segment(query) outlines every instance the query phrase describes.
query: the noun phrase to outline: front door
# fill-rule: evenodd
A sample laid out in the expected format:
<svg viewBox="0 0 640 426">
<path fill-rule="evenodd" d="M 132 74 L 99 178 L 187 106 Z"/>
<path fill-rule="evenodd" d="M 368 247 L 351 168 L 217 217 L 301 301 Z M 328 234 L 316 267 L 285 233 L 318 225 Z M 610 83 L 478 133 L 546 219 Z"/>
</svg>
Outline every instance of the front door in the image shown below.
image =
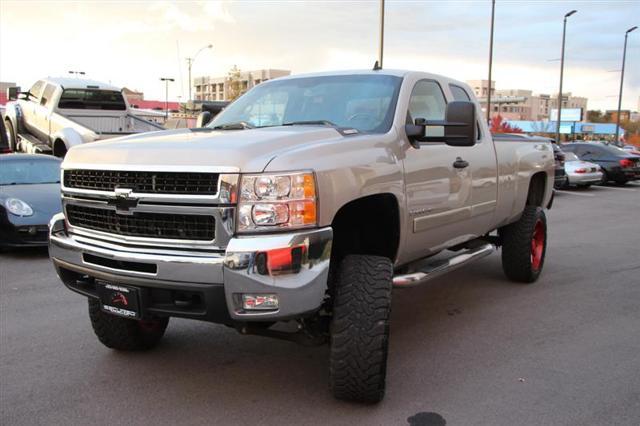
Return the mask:
<svg viewBox="0 0 640 426">
<path fill-rule="evenodd" d="M 407 208 L 409 215 L 409 224 L 410 231 L 406 243 L 407 257 L 417 258 L 434 253 L 454 244 L 468 240 L 471 233 L 472 180 L 469 168 L 455 168 L 454 164 L 458 157 L 462 157 L 466 148 L 454 147 L 438 142 L 422 143 L 420 149 L 409 149 L 404 160 Z M 415 83 L 410 99 L 406 119 L 411 122 L 418 118 L 429 120 L 444 120 L 447 101 L 442 88 L 439 83 L 433 80 L 421 80 Z M 428 127 L 427 136 L 443 136 L 444 128 Z"/>
</svg>

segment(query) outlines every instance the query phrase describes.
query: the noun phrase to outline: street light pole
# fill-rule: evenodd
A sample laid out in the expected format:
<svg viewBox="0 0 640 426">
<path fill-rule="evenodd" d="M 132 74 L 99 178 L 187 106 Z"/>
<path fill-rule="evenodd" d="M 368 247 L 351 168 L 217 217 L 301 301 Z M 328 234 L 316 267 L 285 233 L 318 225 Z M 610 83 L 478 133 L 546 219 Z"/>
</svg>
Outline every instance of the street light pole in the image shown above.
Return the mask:
<svg viewBox="0 0 640 426">
<path fill-rule="evenodd" d="M 491 105 L 491 100 L 492 78 L 492 65 L 493 51 L 494 29 L 495 5 L 495 0 L 492 0 L 491 24 L 490 37 L 489 63 L 488 82 L 487 107 L 487 123 L 490 123 Z"/>
<path fill-rule="evenodd" d="M 192 57 L 187 57 L 188 67 L 189 94 L 189 98 L 188 101 L 192 101 L 192 83 L 191 74 L 192 66 L 196 59 L 199 54 L 205 49 L 212 48 L 213 46 L 214 45 L 210 44 L 206 46 L 205 46 L 198 50 L 196 54 Z"/>
<path fill-rule="evenodd" d="M 619 142 L 619 133 L 620 123 L 621 107 L 624 77 L 625 67 L 626 54 L 627 42 L 628 34 L 639 27 L 635 26 L 626 31 L 625 34 L 624 44 L 622 65 L 620 85 L 618 105 L 617 111 L 616 130 L 616 136 L 615 143 L 618 144 Z"/>
<path fill-rule="evenodd" d="M 383 66 L 384 37 L 384 28 L 385 6 L 385 0 L 380 0 L 380 29 L 379 52 L 378 65 L 381 70 Z"/>
<path fill-rule="evenodd" d="M 561 121 L 562 99 L 563 74 L 564 64 L 565 40 L 567 18 L 577 12 L 577 10 L 573 10 L 564 15 L 563 28 L 562 44 L 561 55 L 560 80 L 558 99 L 557 112 L 556 123 L 557 121 L 556 130 L 556 143 L 560 144 L 560 125 Z"/>
<path fill-rule="evenodd" d="M 159 79 L 164 82 L 165 82 L 165 122 L 168 118 L 168 110 L 169 112 L 168 105 L 168 86 L 169 82 L 175 82 L 174 78 L 170 78 L 162 77 Z"/>
</svg>

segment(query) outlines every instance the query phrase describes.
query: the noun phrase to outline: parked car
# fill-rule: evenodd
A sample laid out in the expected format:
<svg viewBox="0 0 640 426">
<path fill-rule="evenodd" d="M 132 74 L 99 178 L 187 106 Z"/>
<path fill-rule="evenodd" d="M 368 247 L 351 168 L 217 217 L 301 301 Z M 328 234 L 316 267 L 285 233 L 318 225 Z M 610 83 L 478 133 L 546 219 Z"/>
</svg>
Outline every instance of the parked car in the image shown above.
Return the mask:
<svg viewBox="0 0 640 426">
<path fill-rule="evenodd" d="M 590 187 L 592 184 L 601 183 L 603 179 L 603 175 L 601 168 L 598 164 L 588 162 L 580 160 L 573 152 L 565 152 L 565 169 L 567 177 L 567 186 Z"/>
<path fill-rule="evenodd" d="M 329 375 L 332 392 L 337 398 L 365 402 L 379 402 L 384 395 L 392 287 L 413 287 L 502 248 L 502 266 L 507 278 L 524 283 L 536 282 L 542 272 L 547 244 L 546 210 L 552 203 L 555 160 L 550 142 L 543 139 L 492 138 L 477 101 L 467 84 L 437 75 L 413 71 L 367 70 L 292 76 L 261 83 L 233 102 L 205 128 L 177 130 L 130 136 L 122 139 L 72 147 L 63 163 L 64 213 L 53 217 L 50 230 L 50 255 L 62 282 L 71 290 L 88 297 L 91 325 L 102 344 L 119 351 L 149 349 L 159 343 L 172 316 L 227 324 L 244 334 L 254 334 L 313 344 L 330 343 Z M 283 320 L 297 325 L 289 332 L 270 328 Z M 267 126 L 259 127 L 265 110 L 275 115 Z M 447 258 L 432 257 L 450 248 Z"/>
<path fill-rule="evenodd" d="M 622 149 L 634 155 L 640 155 L 640 147 L 633 145 L 627 145 L 623 147 L 622 148 Z"/>
<path fill-rule="evenodd" d="M 70 147 L 83 143 L 135 133 L 163 130 L 162 126 L 139 117 L 132 112 L 126 99 L 119 88 L 98 81 L 69 78 L 48 78 L 36 82 L 28 92 L 21 93 L 18 99 L 7 103 L 3 117 L 12 150 L 33 153 L 51 153 L 62 158 Z"/>
<path fill-rule="evenodd" d="M 562 149 L 566 152 L 572 152 L 578 156 L 581 160 L 598 164 L 602 170 L 604 183 L 612 181 L 622 185 L 631 180 L 640 179 L 640 156 L 633 155 L 615 146 L 595 143 L 587 143 L 579 142 L 575 143 L 562 144 Z"/>
<path fill-rule="evenodd" d="M 46 246 L 48 241 L 48 223 L 54 215 L 61 212 L 60 185 L 60 159 L 46 155 L 34 154 L 10 154 L 0 156 L 0 247 L 33 246 Z"/>
</svg>

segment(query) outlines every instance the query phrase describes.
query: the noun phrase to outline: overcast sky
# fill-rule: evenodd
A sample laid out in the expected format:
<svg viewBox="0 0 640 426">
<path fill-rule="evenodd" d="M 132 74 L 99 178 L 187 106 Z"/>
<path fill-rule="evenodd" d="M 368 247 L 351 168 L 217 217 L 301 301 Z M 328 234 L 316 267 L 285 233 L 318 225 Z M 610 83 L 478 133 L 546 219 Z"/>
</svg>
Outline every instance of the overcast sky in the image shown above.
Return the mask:
<svg viewBox="0 0 640 426">
<path fill-rule="evenodd" d="M 170 86 L 170 98 L 186 100 L 188 92 L 186 57 L 194 55 L 199 48 L 211 43 L 215 48 L 201 52 L 193 68 L 193 75 L 223 75 L 235 64 L 243 70 L 267 68 L 288 69 L 298 73 L 337 69 L 371 68 L 377 56 L 379 9 L 379 0 L 364 1 L 126 1 L 45 2 L 0 0 L 0 79 L 28 87 L 40 77 L 65 75 L 70 70 L 83 70 L 92 78 L 144 91 L 146 99 L 164 99 L 164 87 L 159 77 L 175 77 L 177 82 Z M 640 24 L 640 1 L 497 1 L 493 75 L 499 89 L 530 89 L 537 93 L 557 93 L 563 15 L 571 9 L 579 10 L 568 21 L 564 90 L 588 97 L 590 109 L 616 109 L 624 35 L 627 28 Z M 490 14 L 491 1 L 387 1 L 384 68 L 416 69 L 448 75 L 461 80 L 487 79 Z M 623 109 L 637 110 L 640 93 L 640 29 L 629 36 L 623 103 Z"/>
</svg>

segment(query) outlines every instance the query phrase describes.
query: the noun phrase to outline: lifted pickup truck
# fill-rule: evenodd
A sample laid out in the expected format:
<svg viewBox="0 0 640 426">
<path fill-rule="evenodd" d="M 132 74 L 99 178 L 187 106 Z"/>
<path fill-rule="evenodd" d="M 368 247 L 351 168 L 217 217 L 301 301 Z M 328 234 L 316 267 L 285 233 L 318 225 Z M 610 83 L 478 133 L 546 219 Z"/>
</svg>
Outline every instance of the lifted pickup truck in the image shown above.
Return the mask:
<svg viewBox="0 0 640 426">
<path fill-rule="evenodd" d="M 469 87 L 465 83 L 422 72 L 378 70 L 327 73 L 283 78 L 263 83 L 236 100 L 204 128 L 161 132 L 72 148 L 63 162 L 63 212 L 50 223 L 50 256 L 64 285 L 88 298 L 90 321 L 100 342 L 115 350 L 139 350 L 154 347 L 162 337 L 171 316 L 223 323 L 245 333 L 288 339 L 307 344 L 330 342 L 330 386 L 337 399 L 376 403 L 384 396 L 392 289 L 415 286 L 502 248 L 503 272 L 514 281 L 530 284 L 539 278 L 545 259 L 547 229 L 544 209 L 551 204 L 554 179 L 554 157 L 550 142 L 493 140 Z"/>
<path fill-rule="evenodd" d="M 135 133 L 164 130 L 161 126 L 138 117 L 131 111 L 127 102 L 120 89 L 97 81 L 69 78 L 49 78 L 37 81 L 28 92 L 22 93 L 20 98 L 8 103 L 3 118 L 11 150 L 32 153 L 51 153 L 63 158 L 70 147 L 80 144 Z"/>
</svg>

